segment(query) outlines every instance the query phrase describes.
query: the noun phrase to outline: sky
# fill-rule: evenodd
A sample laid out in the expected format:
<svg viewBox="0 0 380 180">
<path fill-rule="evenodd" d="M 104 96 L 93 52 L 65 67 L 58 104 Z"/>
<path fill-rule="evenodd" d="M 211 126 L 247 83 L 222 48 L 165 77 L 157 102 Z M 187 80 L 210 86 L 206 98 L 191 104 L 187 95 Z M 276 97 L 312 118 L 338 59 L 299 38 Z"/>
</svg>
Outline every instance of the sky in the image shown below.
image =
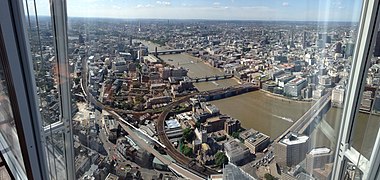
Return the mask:
<svg viewBox="0 0 380 180">
<path fill-rule="evenodd" d="M 67 0 L 68 17 L 99 17 L 114 18 L 137 19 L 204 19 L 227 20 L 284 20 L 307 21 L 359 21 L 361 9 L 361 0 Z M 49 0 L 36 0 L 38 15 L 49 15 Z M 29 9 L 34 9 L 33 0 L 27 0 Z M 29 13 L 34 15 L 34 12 Z"/>
</svg>

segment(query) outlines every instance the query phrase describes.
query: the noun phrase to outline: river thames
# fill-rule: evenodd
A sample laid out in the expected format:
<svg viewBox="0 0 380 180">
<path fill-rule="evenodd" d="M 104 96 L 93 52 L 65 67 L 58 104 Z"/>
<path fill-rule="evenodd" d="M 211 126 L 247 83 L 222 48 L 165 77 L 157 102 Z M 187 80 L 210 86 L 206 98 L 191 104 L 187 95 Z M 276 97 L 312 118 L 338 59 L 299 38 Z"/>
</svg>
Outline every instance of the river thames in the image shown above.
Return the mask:
<svg viewBox="0 0 380 180">
<path fill-rule="evenodd" d="M 252 128 L 270 136 L 272 140 L 276 138 L 288 128 L 296 121 L 312 106 L 312 102 L 303 102 L 291 100 L 276 96 L 266 92 L 259 90 L 220 100 L 212 101 L 221 111 L 221 113 L 229 115 L 240 120 L 243 127 L 247 129 Z M 371 115 L 360 112 L 354 124 L 354 128 L 351 142 L 355 148 L 364 154 L 368 159 L 372 148 L 380 125 L 380 120 L 379 116 Z M 182 67 L 188 70 L 188 76 L 192 78 L 225 74 L 219 69 L 211 66 L 205 63 L 200 59 L 186 54 L 173 54 L 171 55 L 164 55 L 160 56 L 165 62 L 176 67 Z M 335 145 L 340 124 L 342 109 L 333 107 L 323 116 L 322 120 L 328 123 L 333 129 L 335 133 L 334 138 L 332 143 L 324 134 L 321 127 L 316 128 L 310 136 L 312 147 L 330 147 L 335 151 Z M 202 91 L 232 86 L 240 83 L 236 78 L 206 82 L 194 83 L 198 90 Z M 150 42 L 142 41 L 144 45 L 148 46 L 150 52 L 155 50 L 153 49 L 157 46 L 159 50 L 166 48 Z"/>
</svg>

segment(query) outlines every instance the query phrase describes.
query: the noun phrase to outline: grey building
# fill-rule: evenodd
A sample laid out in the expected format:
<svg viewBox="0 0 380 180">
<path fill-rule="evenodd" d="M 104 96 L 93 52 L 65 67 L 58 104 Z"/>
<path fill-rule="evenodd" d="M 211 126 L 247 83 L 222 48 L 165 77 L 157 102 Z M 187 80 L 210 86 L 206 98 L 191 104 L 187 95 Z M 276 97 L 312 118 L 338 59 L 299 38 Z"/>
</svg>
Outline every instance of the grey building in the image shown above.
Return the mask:
<svg viewBox="0 0 380 180">
<path fill-rule="evenodd" d="M 238 165 L 245 161 L 251 154 L 249 150 L 246 146 L 239 142 L 240 141 L 236 139 L 232 139 L 230 140 L 224 144 L 224 149 L 226 153 L 226 155 L 230 163 L 232 163 Z"/>
<path fill-rule="evenodd" d="M 300 96 L 301 94 L 301 89 L 305 88 L 307 86 L 307 82 L 305 78 L 296 78 L 292 80 L 285 84 L 284 89 L 285 94 L 289 96 L 296 97 Z"/>
<path fill-rule="evenodd" d="M 345 89 L 341 86 L 336 86 L 332 91 L 332 96 L 331 101 L 333 106 L 340 107 L 342 107 L 344 101 Z"/>
<path fill-rule="evenodd" d="M 333 162 L 334 155 L 332 151 L 328 148 L 314 148 L 316 149 L 312 149 L 306 156 L 306 171 L 311 174 L 313 174 L 313 170 L 315 169 L 322 168 L 327 164 Z"/>
<path fill-rule="evenodd" d="M 274 148 L 275 158 L 277 162 L 280 166 L 287 166 L 289 167 L 294 166 L 298 164 L 303 160 L 304 160 L 308 151 L 309 147 L 309 137 L 305 135 L 302 135 L 294 132 L 290 132 L 280 140 L 274 144 Z"/>
</svg>

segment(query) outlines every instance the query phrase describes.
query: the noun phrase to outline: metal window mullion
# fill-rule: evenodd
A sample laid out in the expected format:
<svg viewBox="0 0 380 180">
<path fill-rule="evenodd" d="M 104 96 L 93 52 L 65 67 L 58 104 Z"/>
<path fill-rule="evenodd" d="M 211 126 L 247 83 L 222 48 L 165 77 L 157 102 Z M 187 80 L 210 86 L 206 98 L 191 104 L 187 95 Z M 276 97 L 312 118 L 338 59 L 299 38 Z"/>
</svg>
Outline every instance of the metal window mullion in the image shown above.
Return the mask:
<svg viewBox="0 0 380 180">
<path fill-rule="evenodd" d="M 365 0 L 363 3 L 359 27 L 358 36 L 356 41 L 356 45 L 352 63 L 351 71 L 347 88 L 347 93 L 345 99 L 342 121 L 341 122 L 335 159 L 333 173 L 333 178 L 338 179 L 342 176 L 344 165 L 344 159 L 350 147 L 350 140 L 352 132 L 354 120 L 358 112 L 362 94 L 364 90 L 365 80 L 372 55 L 372 49 L 374 38 L 377 34 L 378 24 L 377 15 L 379 0 Z M 359 159 L 352 163 L 359 164 Z"/>
<path fill-rule="evenodd" d="M 70 78 L 68 67 L 69 63 L 67 53 L 67 15 L 66 0 L 50 0 L 50 6 L 53 28 L 55 51 L 58 67 L 57 65 L 59 82 L 58 87 L 59 87 L 60 103 L 60 116 L 62 123 L 63 121 L 64 129 L 65 159 L 66 171 L 67 179 L 75 179 L 74 154 L 73 141 L 72 126 L 71 103 Z"/>
<path fill-rule="evenodd" d="M 62 121 L 58 121 L 54 123 L 44 127 L 43 130 L 44 128 L 44 132 L 45 136 L 51 136 L 51 133 L 63 132 L 64 127 L 64 123 Z"/>
<path fill-rule="evenodd" d="M 369 170 L 369 160 L 367 159 L 363 156 L 357 150 L 353 148 L 347 149 L 344 154 L 345 158 L 349 160 L 350 162 L 354 163 L 359 170 L 365 174 L 368 174 Z"/>
</svg>

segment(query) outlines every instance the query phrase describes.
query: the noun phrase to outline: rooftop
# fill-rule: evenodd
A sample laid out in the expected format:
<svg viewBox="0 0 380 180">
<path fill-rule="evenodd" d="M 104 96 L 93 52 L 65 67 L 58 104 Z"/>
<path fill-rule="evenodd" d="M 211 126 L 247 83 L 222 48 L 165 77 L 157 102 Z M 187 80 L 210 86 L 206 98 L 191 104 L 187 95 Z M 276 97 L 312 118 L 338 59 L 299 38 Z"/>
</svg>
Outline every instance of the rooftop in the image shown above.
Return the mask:
<svg viewBox="0 0 380 180">
<path fill-rule="evenodd" d="M 158 159 L 158 158 L 154 157 L 153 162 L 153 163 L 158 164 L 165 165 L 162 163 L 163 162 Z M 175 161 L 171 156 L 167 155 L 163 155 L 163 157 L 164 157 L 172 162 L 176 162 Z"/>
<path fill-rule="evenodd" d="M 252 129 L 248 129 L 242 132 L 241 132 L 239 136 L 241 137 L 239 138 L 245 139 L 249 138 L 249 137 L 254 135 L 258 133 L 259 132 L 255 130 L 251 128 Z"/>
<path fill-rule="evenodd" d="M 297 85 L 305 81 L 307 80 L 304 78 L 296 78 L 292 80 L 287 83 Z"/>
<path fill-rule="evenodd" d="M 309 138 L 308 136 L 299 134 L 294 132 L 290 132 L 280 141 L 283 143 L 287 145 L 291 145 L 300 144 L 307 142 Z"/>
<path fill-rule="evenodd" d="M 106 180 L 118 180 L 119 178 L 119 177 L 111 173 L 109 173 L 105 179 Z"/>
<path fill-rule="evenodd" d="M 225 151 L 229 154 L 233 154 L 236 155 L 248 149 L 248 148 L 237 140 L 235 139 L 233 139 L 229 141 L 224 144 Z"/>
<path fill-rule="evenodd" d="M 179 128 L 180 126 L 180 124 L 177 119 L 169 119 L 171 120 L 167 120 L 165 121 L 169 129 Z"/>
<path fill-rule="evenodd" d="M 314 148 L 316 149 L 313 149 L 308 153 L 312 155 L 327 154 L 331 152 L 332 151 L 328 148 Z"/>
</svg>

